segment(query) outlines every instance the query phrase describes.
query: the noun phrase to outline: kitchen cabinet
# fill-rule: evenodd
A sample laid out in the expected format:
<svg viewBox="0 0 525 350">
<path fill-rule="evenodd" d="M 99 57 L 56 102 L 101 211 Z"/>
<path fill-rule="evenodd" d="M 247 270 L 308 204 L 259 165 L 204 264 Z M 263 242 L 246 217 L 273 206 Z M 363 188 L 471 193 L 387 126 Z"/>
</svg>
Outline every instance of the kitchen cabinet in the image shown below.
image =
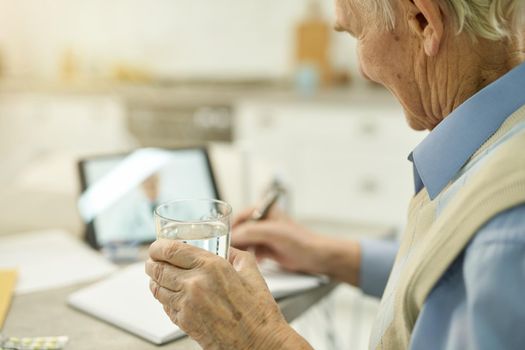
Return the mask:
<svg viewBox="0 0 525 350">
<path fill-rule="evenodd" d="M 239 147 L 244 148 L 254 162 L 262 161 L 272 167 L 273 172 L 284 177 L 290 189 L 290 201 L 293 214 L 297 217 L 333 221 L 367 223 L 402 226 L 410 197 L 413 193 L 412 168 L 407 156 L 425 135 L 411 130 L 406 123 L 402 110 L 394 100 L 381 94 L 380 98 L 350 99 L 350 103 L 335 103 L 290 101 L 292 102 L 255 100 L 241 102 L 237 105 L 234 138 Z M 248 200 L 253 201 L 258 197 L 261 187 L 254 184 Z M 257 171 L 251 170 L 254 181 L 262 185 L 265 180 L 257 179 Z"/>
<path fill-rule="evenodd" d="M 231 142 L 231 107 L 227 104 L 210 104 L 205 101 L 179 101 L 175 100 L 168 103 L 133 101 L 129 101 L 127 109 L 129 130 L 137 137 L 141 145 L 152 147 L 163 147 L 168 148 L 177 147 L 200 146 L 209 142 Z"/>
<path fill-rule="evenodd" d="M 0 234 L 51 228 L 62 228 L 79 235 L 83 228 L 76 209 L 79 187 L 76 163 L 80 157 L 101 154 L 120 152 L 135 147 L 136 143 L 126 130 L 126 117 L 121 99 L 111 95 L 97 95 L 37 92 L 0 93 Z"/>
<path fill-rule="evenodd" d="M 104 153 L 112 153 L 130 149 L 136 144 L 133 138 L 126 130 L 126 118 L 124 105 L 119 98 L 108 95 L 91 95 L 31 93 L 4 93 L 0 95 L 0 153 L 2 161 L 2 179 L 14 176 L 18 170 L 29 162 L 48 155 L 56 153 L 67 154 L 74 157 Z"/>
</svg>

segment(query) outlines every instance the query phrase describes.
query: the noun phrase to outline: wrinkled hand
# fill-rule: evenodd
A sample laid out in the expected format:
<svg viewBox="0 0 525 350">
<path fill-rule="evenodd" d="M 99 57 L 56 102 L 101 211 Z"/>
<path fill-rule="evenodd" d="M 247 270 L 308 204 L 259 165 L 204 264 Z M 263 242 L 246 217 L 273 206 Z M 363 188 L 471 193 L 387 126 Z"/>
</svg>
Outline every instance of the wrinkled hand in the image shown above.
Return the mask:
<svg viewBox="0 0 525 350">
<path fill-rule="evenodd" d="M 290 222 L 294 222 L 286 213 L 281 210 L 276 206 L 273 206 L 270 210 L 265 220 L 271 221 Z M 254 207 L 249 207 L 244 210 L 235 217 L 232 224 L 233 228 L 235 228 L 244 223 L 249 221 L 255 209 Z"/>
<path fill-rule="evenodd" d="M 146 272 L 151 277 L 150 288 L 153 294 L 162 304 L 170 319 L 205 349 L 280 349 L 294 331 L 286 323 L 258 270 L 255 260 L 251 254 L 231 248 L 229 261 L 203 250 L 178 241 L 166 240 L 158 240 L 152 244 L 149 251 L 150 257 L 146 264 Z"/>
<path fill-rule="evenodd" d="M 268 258 L 277 262 L 284 268 L 293 271 L 327 275 L 334 279 L 357 286 L 360 279 L 361 251 L 360 243 L 355 240 L 342 240 L 316 234 L 296 223 L 278 209 L 273 209 L 266 220 L 255 222 L 249 219 L 253 209 L 247 209 L 238 216 L 234 222 L 232 237 L 232 245 L 240 249 L 253 251 L 258 260 Z"/>
<path fill-rule="evenodd" d="M 250 221 L 249 218 L 253 209 L 249 208 L 240 214 L 235 220 L 233 226 L 232 241 L 232 245 L 237 248 L 244 250 L 249 250 L 254 252 L 258 261 L 267 258 L 275 261 L 287 270 L 304 272 L 309 273 L 322 273 L 320 267 L 322 266 L 321 262 L 323 251 L 322 246 L 325 239 L 294 222 L 286 215 L 278 209 L 272 209 L 267 219 L 262 221 Z"/>
</svg>

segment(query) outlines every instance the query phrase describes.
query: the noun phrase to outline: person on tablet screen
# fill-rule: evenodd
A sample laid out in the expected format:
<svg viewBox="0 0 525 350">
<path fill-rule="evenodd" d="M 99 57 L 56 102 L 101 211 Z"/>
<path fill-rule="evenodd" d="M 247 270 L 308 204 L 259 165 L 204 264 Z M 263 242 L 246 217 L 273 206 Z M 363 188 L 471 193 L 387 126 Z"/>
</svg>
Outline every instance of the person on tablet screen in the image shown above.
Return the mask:
<svg viewBox="0 0 525 350">
<path fill-rule="evenodd" d="M 160 178 L 159 174 L 155 173 L 144 180 L 137 189 L 136 197 L 134 196 L 132 201 L 129 205 L 128 209 L 122 211 L 122 216 L 120 219 L 122 230 L 123 240 L 129 242 L 151 240 L 155 238 L 155 226 L 153 217 L 154 209 L 159 205 Z"/>
</svg>

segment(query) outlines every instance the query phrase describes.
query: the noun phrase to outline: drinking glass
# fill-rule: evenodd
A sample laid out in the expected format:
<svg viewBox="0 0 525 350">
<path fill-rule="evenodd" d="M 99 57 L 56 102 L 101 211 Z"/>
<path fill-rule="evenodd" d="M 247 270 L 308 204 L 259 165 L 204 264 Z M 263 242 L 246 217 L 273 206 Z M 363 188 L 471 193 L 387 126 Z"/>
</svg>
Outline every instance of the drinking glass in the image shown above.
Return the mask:
<svg viewBox="0 0 525 350">
<path fill-rule="evenodd" d="M 174 201 L 162 204 L 156 208 L 154 214 L 157 238 L 178 240 L 191 245 L 202 249 L 227 259 L 230 243 L 231 219 L 232 207 L 227 203 L 222 201 L 211 199 L 187 199 Z"/>
</svg>

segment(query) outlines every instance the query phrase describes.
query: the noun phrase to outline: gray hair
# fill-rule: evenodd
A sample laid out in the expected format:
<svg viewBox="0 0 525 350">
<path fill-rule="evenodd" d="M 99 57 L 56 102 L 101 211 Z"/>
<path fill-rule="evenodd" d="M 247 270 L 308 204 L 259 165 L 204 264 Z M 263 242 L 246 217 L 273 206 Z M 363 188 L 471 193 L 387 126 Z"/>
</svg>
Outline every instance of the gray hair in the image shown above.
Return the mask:
<svg viewBox="0 0 525 350">
<path fill-rule="evenodd" d="M 455 17 L 455 21 L 458 27 L 458 33 L 466 31 L 474 36 L 494 40 L 498 40 L 514 36 L 519 26 L 525 25 L 523 21 L 525 16 L 525 0 L 438 0 L 444 3 Z M 357 0 L 361 5 L 369 11 L 379 16 L 382 22 L 381 26 L 388 29 L 393 29 L 396 21 L 391 0 Z"/>
</svg>

